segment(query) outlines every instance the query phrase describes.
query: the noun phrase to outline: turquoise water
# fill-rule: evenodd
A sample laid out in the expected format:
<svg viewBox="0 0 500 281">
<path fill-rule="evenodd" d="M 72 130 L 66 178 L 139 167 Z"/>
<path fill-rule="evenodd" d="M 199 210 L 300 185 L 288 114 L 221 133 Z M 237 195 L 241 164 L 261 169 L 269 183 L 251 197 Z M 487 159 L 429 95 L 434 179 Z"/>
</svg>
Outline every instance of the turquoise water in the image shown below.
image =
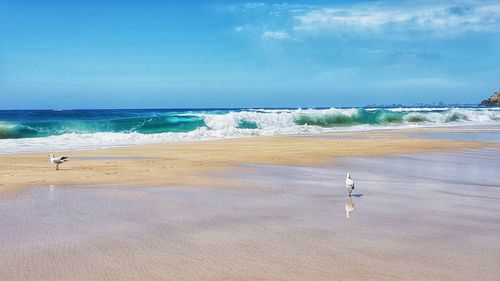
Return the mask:
<svg viewBox="0 0 500 281">
<path fill-rule="evenodd" d="M 466 107 L 462 108 L 329 108 L 307 109 L 133 109 L 107 110 L 14 110 L 0 111 L 0 153 L 30 152 L 69 149 L 94 148 L 177 141 L 188 141 L 263 135 L 285 135 L 298 134 L 302 135 L 349 130 L 358 131 L 377 129 L 394 129 L 412 127 L 418 127 L 476 125 L 500 125 L 500 108 Z"/>
<path fill-rule="evenodd" d="M 476 108 L 405 108 L 366 109 L 360 108 L 354 109 L 324 109 L 292 110 L 251 110 L 247 109 L 225 110 L 72 110 L 59 111 L 47 110 L 0 111 L 0 139 L 26 138 L 56 136 L 70 133 L 87 134 L 103 132 L 118 133 L 129 133 L 154 134 L 170 132 L 177 133 L 182 133 L 194 131 L 199 128 L 213 129 L 208 119 L 215 119 L 237 129 L 264 129 L 268 127 L 283 128 L 287 126 L 316 126 L 322 128 L 346 127 L 360 125 L 378 125 L 395 126 L 400 125 L 449 124 L 455 122 L 476 122 L 481 123 L 496 122 L 500 123 L 500 110 L 496 109 Z"/>
<path fill-rule="evenodd" d="M 178 115 L 180 112 L 140 110 L 69 110 L 65 111 L 0 111 L 0 138 L 4 139 L 11 138 L 19 138 L 42 137 L 72 133 L 87 133 L 110 132 L 127 133 L 134 132 L 146 134 L 151 134 L 167 132 L 187 132 L 192 131 L 199 127 L 205 126 L 202 118 L 188 115 Z"/>
</svg>

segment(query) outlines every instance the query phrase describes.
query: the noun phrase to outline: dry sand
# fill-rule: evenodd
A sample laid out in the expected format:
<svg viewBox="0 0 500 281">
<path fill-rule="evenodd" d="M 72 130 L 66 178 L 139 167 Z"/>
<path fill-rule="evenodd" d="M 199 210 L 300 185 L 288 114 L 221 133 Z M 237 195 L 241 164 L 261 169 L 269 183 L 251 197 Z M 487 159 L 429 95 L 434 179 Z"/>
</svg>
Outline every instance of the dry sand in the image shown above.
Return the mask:
<svg viewBox="0 0 500 281">
<path fill-rule="evenodd" d="M 0 193 L 12 192 L 28 186 L 111 184 L 122 185 L 176 185 L 203 186 L 228 185 L 224 178 L 216 177 L 219 172 L 237 168 L 239 164 L 273 164 L 296 165 L 315 165 L 327 163 L 334 157 L 353 156 L 378 156 L 390 154 L 435 151 L 484 147 L 492 144 L 477 142 L 434 140 L 421 140 L 404 138 L 404 132 L 378 132 L 371 134 L 342 134 L 337 138 L 329 136 L 325 138 L 311 137 L 259 137 L 185 143 L 172 143 L 88 151 L 66 151 L 60 155 L 70 156 L 70 161 L 62 165 L 60 170 L 56 171 L 54 166 L 48 162 L 48 153 L 8 155 L 0 155 Z"/>
</svg>

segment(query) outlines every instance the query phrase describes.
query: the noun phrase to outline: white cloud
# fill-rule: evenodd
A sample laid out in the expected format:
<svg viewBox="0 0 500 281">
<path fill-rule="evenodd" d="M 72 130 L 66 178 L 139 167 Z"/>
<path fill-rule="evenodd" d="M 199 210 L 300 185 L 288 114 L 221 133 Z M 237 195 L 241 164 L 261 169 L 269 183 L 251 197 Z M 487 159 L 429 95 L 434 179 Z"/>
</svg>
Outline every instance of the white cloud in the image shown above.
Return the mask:
<svg viewBox="0 0 500 281">
<path fill-rule="evenodd" d="M 266 39 L 276 39 L 281 40 L 286 39 L 290 39 L 292 38 L 290 34 L 288 32 L 282 31 L 265 31 L 262 33 L 262 37 Z"/>
<path fill-rule="evenodd" d="M 244 31 L 244 27 L 242 26 L 235 26 L 234 28 L 233 26 L 233 31 L 238 32 L 240 32 Z"/>
<path fill-rule="evenodd" d="M 244 25 L 240 26 L 237 26 L 233 27 L 233 31 L 239 33 L 249 32 L 252 28 L 250 25 Z"/>
<path fill-rule="evenodd" d="M 458 36 L 465 33 L 500 33 L 500 3 L 496 1 L 438 1 L 373 2 L 365 4 L 335 5 L 316 6 L 296 4 L 268 4 L 261 2 L 253 2 L 231 6 L 230 11 L 246 15 L 241 25 L 233 28 L 234 32 L 260 34 L 262 38 L 275 39 L 299 38 L 306 33 L 323 34 L 330 32 L 344 36 L 374 34 L 378 36 L 386 34 L 393 36 L 424 36 L 447 37 Z M 270 26 L 274 27 L 280 31 L 267 31 Z M 255 22 L 251 19 L 256 17 Z M 248 15 L 252 15 L 250 19 Z"/>
<path fill-rule="evenodd" d="M 270 15 L 274 16 L 284 14 L 297 14 L 314 8 L 319 6 L 306 5 L 302 4 L 278 3 L 274 3 L 274 4 L 262 2 L 249 2 L 247 3 L 235 4 L 221 7 L 220 10 L 228 11 L 233 12 L 252 13 L 261 12 Z"/>
<path fill-rule="evenodd" d="M 411 5 L 386 6 L 377 4 L 369 4 L 346 7 L 327 7 L 312 9 L 300 15 L 295 16 L 297 23 L 293 29 L 297 31 L 311 31 L 334 30 L 338 31 L 355 30 L 361 31 L 366 30 L 381 30 L 385 29 L 393 31 L 411 31 L 434 32 L 438 34 L 449 35 L 458 34 L 466 32 L 500 32 L 500 3 L 480 3 L 460 6 L 449 4 Z"/>
<path fill-rule="evenodd" d="M 241 8 L 245 11 L 248 11 L 262 9 L 266 7 L 266 3 L 260 2 L 249 2 L 251 3 L 247 3 L 243 4 Z"/>
</svg>

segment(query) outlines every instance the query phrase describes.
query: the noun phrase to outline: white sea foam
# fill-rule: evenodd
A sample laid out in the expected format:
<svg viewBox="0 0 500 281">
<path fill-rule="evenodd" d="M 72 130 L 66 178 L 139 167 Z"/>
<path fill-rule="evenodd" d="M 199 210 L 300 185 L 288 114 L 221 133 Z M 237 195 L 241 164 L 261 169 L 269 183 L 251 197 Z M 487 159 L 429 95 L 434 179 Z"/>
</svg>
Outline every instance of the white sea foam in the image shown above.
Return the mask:
<svg viewBox="0 0 500 281">
<path fill-rule="evenodd" d="M 328 109 L 298 109 L 294 110 L 282 109 L 275 110 L 259 109 L 226 112 L 222 111 L 190 112 L 184 115 L 201 117 L 207 126 L 188 132 L 173 132 L 150 134 L 143 134 L 135 132 L 125 133 L 121 132 L 73 133 L 47 137 L 12 139 L 0 139 L 0 154 L 9 153 L 55 151 L 79 149 L 95 149 L 124 146 L 170 142 L 197 141 L 254 136 L 295 135 L 307 135 L 340 131 L 362 131 L 380 129 L 393 129 L 413 127 L 470 125 L 500 125 L 500 111 L 496 108 L 457 108 L 447 109 L 423 108 L 413 109 L 401 108 L 386 109 L 378 115 L 364 116 L 375 112 L 353 108 L 347 109 L 332 108 Z M 256 128 L 240 128 L 241 122 L 249 124 Z M 13 124 L 2 122 L 0 126 L 7 127 Z M 373 118 L 368 121 L 362 118 Z"/>
<path fill-rule="evenodd" d="M 0 129 L 11 129 L 16 127 L 16 124 L 14 124 L 10 122 L 0 121 Z"/>
<path fill-rule="evenodd" d="M 354 116 L 359 111 L 356 109 L 342 109 L 330 108 L 332 109 L 315 110 L 311 109 L 305 110 L 300 109 L 296 110 L 267 110 L 249 111 L 231 112 L 222 115 L 206 114 L 197 114 L 197 116 L 204 118 L 206 125 L 213 130 L 232 130 L 236 128 L 241 121 L 248 121 L 255 122 L 259 129 L 264 130 L 287 130 L 296 127 L 295 121 L 301 116 L 308 116 L 312 118 L 318 118 L 322 116 L 344 115 L 350 117 Z"/>
</svg>

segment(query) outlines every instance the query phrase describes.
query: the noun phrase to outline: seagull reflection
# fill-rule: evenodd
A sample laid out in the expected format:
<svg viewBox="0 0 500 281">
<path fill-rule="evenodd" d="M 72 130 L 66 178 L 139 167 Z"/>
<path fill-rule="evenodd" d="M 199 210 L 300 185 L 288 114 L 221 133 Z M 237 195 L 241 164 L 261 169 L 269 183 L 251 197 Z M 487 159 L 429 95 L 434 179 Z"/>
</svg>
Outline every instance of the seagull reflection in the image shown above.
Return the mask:
<svg viewBox="0 0 500 281">
<path fill-rule="evenodd" d="M 50 185 L 49 188 L 48 200 L 51 201 L 53 201 L 55 196 L 54 191 L 54 185 Z"/>
<path fill-rule="evenodd" d="M 355 206 L 353 200 L 351 196 L 350 197 L 349 195 L 348 200 L 345 205 L 346 217 L 349 218 L 350 218 L 351 214 L 354 209 Z"/>
</svg>

